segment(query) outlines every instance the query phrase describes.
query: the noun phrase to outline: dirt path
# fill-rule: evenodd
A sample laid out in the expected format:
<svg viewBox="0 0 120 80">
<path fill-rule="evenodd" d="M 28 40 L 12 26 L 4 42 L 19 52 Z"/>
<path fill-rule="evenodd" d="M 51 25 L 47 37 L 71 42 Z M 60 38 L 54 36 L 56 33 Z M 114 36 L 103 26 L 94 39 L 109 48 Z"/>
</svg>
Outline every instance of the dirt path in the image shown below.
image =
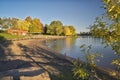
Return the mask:
<svg viewBox="0 0 120 80">
<path fill-rule="evenodd" d="M 66 57 L 58 53 L 53 51 L 46 47 L 47 46 L 42 45 L 42 40 L 38 39 L 35 39 L 31 40 L 26 40 L 14 41 L 10 42 L 10 44 L 6 46 L 1 45 L 1 49 L 2 49 L 4 50 L 0 50 L 3 56 L 4 53 L 4 57 L 0 58 L 0 72 L 16 69 L 26 68 L 26 69 L 30 67 L 36 67 L 41 68 L 48 73 L 51 79 L 52 80 L 72 80 L 72 73 L 71 75 L 72 63 L 68 60 L 70 59 L 66 59 Z M 6 44 L 8 44 L 7 42 Z"/>
</svg>

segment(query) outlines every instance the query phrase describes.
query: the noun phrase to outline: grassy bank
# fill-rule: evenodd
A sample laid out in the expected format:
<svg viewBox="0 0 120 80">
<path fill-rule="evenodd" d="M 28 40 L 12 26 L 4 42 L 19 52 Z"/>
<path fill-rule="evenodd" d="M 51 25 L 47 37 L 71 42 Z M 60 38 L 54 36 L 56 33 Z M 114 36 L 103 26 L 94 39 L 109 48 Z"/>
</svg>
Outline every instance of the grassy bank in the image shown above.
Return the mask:
<svg viewBox="0 0 120 80">
<path fill-rule="evenodd" d="M 13 35 L 6 33 L 0 33 L 0 39 L 4 39 L 2 38 L 10 40 L 8 39 L 11 39 L 22 38 L 26 37 L 24 36 Z"/>
</svg>

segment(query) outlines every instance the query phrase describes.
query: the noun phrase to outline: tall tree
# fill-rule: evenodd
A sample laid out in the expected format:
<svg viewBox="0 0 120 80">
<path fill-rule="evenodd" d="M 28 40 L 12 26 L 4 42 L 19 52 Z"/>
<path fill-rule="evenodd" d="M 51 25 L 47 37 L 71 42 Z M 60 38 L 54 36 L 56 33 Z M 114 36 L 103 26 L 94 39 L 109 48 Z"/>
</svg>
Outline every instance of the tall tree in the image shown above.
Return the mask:
<svg viewBox="0 0 120 80">
<path fill-rule="evenodd" d="M 47 32 L 48 25 L 46 23 L 44 29 L 44 34 L 48 33 Z"/>
<path fill-rule="evenodd" d="M 64 35 L 66 36 L 70 36 L 72 34 L 70 29 L 69 26 L 64 26 Z"/>
<path fill-rule="evenodd" d="M 72 35 L 76 35 L 76 31 L 74 27 L 75 26 L 69 26 L 69 27 L 71 34 Z"/>
<path fill-rule="evenodd" d="M 29 26 L 28 29 L 29 27 L 28 32 L 31 32 L 32 28 L 32 18 L 29 16 L 25 18 L 25 21 L 27 21 L 29 25 Z"/>
<path fill-rule="evenodd" d="M 28 17 L 26 17 L 25 21 L 26 19 L 26 21 L 31 23 L 32 19 L 29 15 Z"/>
<path fill-rule="evenodd" d="M 35 18 L 34 18 L 31 23 L 31 25 L 29 29 L 30 33 L 43 33 L 43 25 L 40 21 L 39 19 Z"/>
<path fill-rule="evenodd" d="M 61 21 L 52 21 L 48 27 L 48 33 L 52 35 L 61 35 L 63 32 L 63 25 Z"/>
<path fill-rule="evenodd" d="M 20 20 L 16 18 L 12 18 L 12 22 L 11 20 L 12 24 L 12 26 L 15 27 L 17 27 L 17 21 Z"/>
<path fill-rule="evenodd" d="M 18 20 L 17 23 L 17 27 L 16 28 L 23 30 L 27 30 L 28 32 L 29 28 L 29 22 L 28 22 L 24 20 Z"/>
</svg>

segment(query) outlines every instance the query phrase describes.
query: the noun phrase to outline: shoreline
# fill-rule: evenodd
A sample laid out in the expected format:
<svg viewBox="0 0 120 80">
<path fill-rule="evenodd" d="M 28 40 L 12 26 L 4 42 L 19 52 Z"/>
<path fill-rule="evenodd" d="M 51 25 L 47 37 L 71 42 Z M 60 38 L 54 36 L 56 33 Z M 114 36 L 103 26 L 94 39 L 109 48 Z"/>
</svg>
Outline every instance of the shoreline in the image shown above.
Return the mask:
<svg viewBox="0 0 120 80">
<path fill-rule="evenodd" d="M 57 39 L 62 39 L 68 37 L 66 36 L 57 36 L 45 35 L 36 35 L 32 36 L 28 36 L 23 38 L 12 39 L 9 39 L 9 41 L 15 41 L 22 40 L 26 40 L 37 39 L 41 39 L 45 40 L 46 38 L 46 40 Z"/>
<path fill-rule="evenodd" d="M 73 62 L 73 61 L 77 60 L 72 58 L 68 56 L 66 56 L 64 55 L 59 53 L 56 51 L 51 50 L 51 49 L 44 45 L 44 41 L 47 40 L 56 39 L 55 35 L 54 38 L 47 38 L 47 39 L 45 38 L 35 39 L 19 40 L 11 41 L 12 44 L 11 44 L 7 47 L 12 50 L 9 52 L 10 51 L 6 51 L 6 60 L 4 58 L 3 61 L 10 61 L 20 60 L 24 61 L 23 64 L 24 62 L 33 61 L 32 65 L 31 63 L 32 67 L 34 67 L 39 66 L 35 63 L 40 62 L 49 62 L 49 59 L 54 62 L 54 60 L 58 61 L 59 63 L 59 60 L 61 64 L 66 64 L 64 65 L 62 65 L 64 69 L 64 66 L 71 67 Z M 113 76 L 113 77 L 116 75 L 110 75 L 110 72 L 113 72 L 113 70 L 109 69 L 102 68 L 98 66 L 98 68 L 97 66 L 98 71 L 102 71 L 102 73 L 107 74 L 109 74 L 109 76 Z M 53 71 L 54 69 L 54 63 L 52 66 L 45 64 L 50 67 L 44 67 L 46 70 L 52 67 Z M 36 59 L 37 56 L 43 56 L 47 57 L 42 59 L 44 60 L 40 59 L 40 61 L 37 57 Z M 3 66 L 2 68 L 4 68 L 3 70 L 6 71 L 6 70 L 10 70 L 16 68 L 13 66 L 14 68 L 6 69 L 5 68 L 7 68 Z M 55 70 L 55 72 L 58 72 L 53 74 L 57 74 L 58 75 L 59 73 L 60 72 Z M 64 37 L 59 37 L 59 39 L 61 39 Z M 14 54 L 9 54 L 10 52 Z M 3 60 L 1 59 L 0 59 L 1 62 Z M 48 74 L 50 74 L 52 73 L 49 71 L 47 71 L 51 73 Z M 25 67 L 23 66 L 25 65 L 21 66 L 21 67 Z M 17 62 L 12 63 L 14 64 Z M 52 57 L 51 55 L 52 53 Z M 1 69 L 0 70 L 1 73 Z M 44 53 L 46 54 L 43 54 Z M 22 56 L 19 56 L 20 55 Z M 62 63 L 61 62 L 62 60 Z M 0 67 L 1 68 L 1 65 Z"/>
<path fill-rule="evenodd" d="M 17 70 L 22 69 L 20 68 L 26 69 L 30 67 L 31 67 L 35 68 L 33 67 L 41 68 L 48 74 L 50 79 L 48 80 L 55 80 L 61 78 L 61 80 L 63 75 L 66 76 L 70 75 L 70 77 L 64 77 L 65 80 L 69 80 L 73 79 L 71 78 L 72 76 L 71 71 L 72 67 L 72 63 L 66 59 L 65 60 L 65 56 L 62 55 L 49 49 L 47 46 L 43 45 L 43 41 L 45 41 L 46 39 L 46 38 L 42 38 L 44 39 L 31 39 L 23 40 L 19 40 L 11 41 L 13 40 L 5 41 L 3 42 L 5 43 L 1 43 L 0 46 L 0 52 L 3 54 L 0 54 L 1 55 L 3 55 L 0 58 L 0 80 L 1 78 L 1 73 L 5 78 L 4 74 L 5 75 L 9 74 L 6 72 L 9 71 L 17 69 Z M 47 37 L 47 41 L 48 40 L 52 39 L 56 39 L 56 37 L 52 37 L 54 38 L 50 38 L 48 39 Z M 45 80 L 47 79 L 43 79 L 41 80 Z M 59 37 L 62 38 L 64 37 Z M 41 75 L 40 73 L 39 75 Z M 34 80 L 36 80 L 35 78 Z M 57 38 L 58 40 L 58 37 Z"/>
</svg>

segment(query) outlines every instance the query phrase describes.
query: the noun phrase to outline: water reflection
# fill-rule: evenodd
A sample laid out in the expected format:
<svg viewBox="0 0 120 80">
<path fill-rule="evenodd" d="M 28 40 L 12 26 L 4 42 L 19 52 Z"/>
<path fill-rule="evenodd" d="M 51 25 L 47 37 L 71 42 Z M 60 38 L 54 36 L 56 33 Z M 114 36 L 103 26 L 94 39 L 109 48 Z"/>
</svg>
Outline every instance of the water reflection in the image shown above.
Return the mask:
<svg viewBox="0 0 120 80">
<path fill-rule="evenodd" d="M 114 53 L 114 52 L 111 47 L 104 48 L 105 45 L 103 44 L 101 44 L 103 40 L 99 38 L 96 38 L 88 36 L 83 36 L 85 37 L 74 38 L 70 38 L 55 40 L 47 41 L 46 46 L 47 44 L 50 48 L 63 54 L 67 54 L 65 55 L 75 58 L 79 58 L 84 61 L 85 60 L 84 57 L 83 53 L 81 51 L 80 46 L 84 44 L 88 45 L 92 45 L 92 51 L 95 52 L 101 53 L 104 57 L 100 59 L 100 61 L 101 62 L 97 63 L 97 65 L 105 67 L 108 67 L 114 69 L 114 67 L 110 64 L 112 60 L 116 58 L 117 57 Z"/>
<path fill-rule="evenodd" d="M 58 40 L 54 40 L 46 41 L 46 45 L 56 51 L 61 52 L 61 50 L 62 50 L 65 43 L 64 43 L 62 39 L 60 39 L 58 43 Z"/>
<path fill-rule="evenodd" d="M 72 45 L 74 45 L 76 40 L 74 39 L 76 38 L 71 38 L 69 37 L 65 39 L 66 48 L 69 49 L 71 49 Z"/>
</svg>

